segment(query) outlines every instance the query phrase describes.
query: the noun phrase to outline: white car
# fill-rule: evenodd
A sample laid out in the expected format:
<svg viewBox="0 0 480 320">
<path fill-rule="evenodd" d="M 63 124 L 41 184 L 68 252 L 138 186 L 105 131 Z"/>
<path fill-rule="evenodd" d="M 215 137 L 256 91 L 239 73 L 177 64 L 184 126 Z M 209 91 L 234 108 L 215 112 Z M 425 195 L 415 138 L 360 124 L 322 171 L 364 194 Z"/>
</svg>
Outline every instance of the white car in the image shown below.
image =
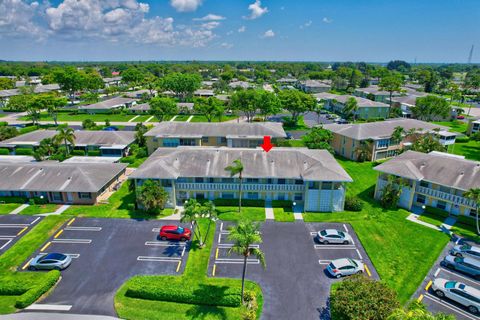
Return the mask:
<svg viewBox="0 0 480 320">
<path fill-rule="evenodd" d="M 348 233 L 344 232 L 334 229 L 326 229 L 318 232 L 316 238 L 317 239 L 319 243 L 325 244 L 334 243 L 345 244 L 349 244 L 353 243 L 351 236 Z"/>
<path fill-rule="evenodd" d="M 332 261 L 326 268 L 329 273 L 334 277 L 339 278 L 345 276 L 356 274 L 360 274 L 364 272 L 365 268 L 363 261 L 347 258 L 343 258 L 341 259 L 337 259 Z"/>
<path fill-rule="evenodd" d="M 466 307 L 470 312 L 474 314 L 478 314 L 480 307 L 480 290 L 460 282 L 452 281 L 447 280 L 442 278 L 438 278 L 434 280 L 432 285 L 432 289 L 438 297 L 442 298 L 446 297 Z"/>
</svg>

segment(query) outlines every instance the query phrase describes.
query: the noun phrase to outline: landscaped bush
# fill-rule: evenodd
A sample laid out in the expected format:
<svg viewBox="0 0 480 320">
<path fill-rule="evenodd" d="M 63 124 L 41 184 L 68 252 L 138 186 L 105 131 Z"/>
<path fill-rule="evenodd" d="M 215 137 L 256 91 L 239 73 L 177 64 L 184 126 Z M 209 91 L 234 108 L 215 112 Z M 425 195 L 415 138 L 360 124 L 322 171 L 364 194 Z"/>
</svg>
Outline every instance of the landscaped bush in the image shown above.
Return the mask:
<svg viewBox="0 0 480 320">
<path fill-rule="evenodd" d="M 233 307 L 237 307 L 241 305 L 241 291 L 239 287 L 229 287 L 217 285 L 185 283 L 176 277 L 152 276 L 135 276 L 128 281 L 127 286 L 127 290 L 125 294 L 127 297 L 150 300 L 205 305 Z"/>
<path fill-rule="evenodd" d="M 89 156 L 100 156 L 101 154 L 99 150 L 89 150 L 87 154 Z"/>
<path fill-rule="evenodd" d="M 2 121 L 0 121 L 0 126 L 7 126 L 8 124 L 8 122 Z"/>
<path fill-rule="evenodd" d="M 3 203 L 24 203 L 26 202 L 26 198 L 22 197 L 0 197 L 0 202 Z"/>
<path fill-rule="evenodd" d="M 293 206 L 293 202 L 290 200 L 272 200 L 272 207 L 275 208 L 291 208 Z"/>
<path fill-rule="evenodd" d="M 48 203 L 48 198 L 46 197 L 42 198 L 38 197 L 35 197 L 29 200 L 33 200 L 34 204 L 43 205 Z"/>
<path fill-rule="evenodd" d="M 126 163 L 131 164 L 135 162 L 135 160 L 134 156 L 126 156 L 128 157 L 124 157 L 120 159 L 121 164 L 122 163 Z"/>
<path fill-rule="evenodd" d="M 15 154 L 18 155 L 33 155 L 33 151 L 32 149 L 24 148 L 18 148 L 15 150 Z"/>
<path fill-rule="evenodd" d="M 21 128 L 19 131 L 20 134 L 25 134 L 31 132 L 32 132 L 38 129 L 38 127 L 36 126 L 26 126 L 28 127 Z"/>
<path fill-rule="evenodd" d="M 468 143 L 470 140 L 471 139 L 467 136 L 458 136 L 460 137 L 456 137 L 455 142 L 460 143 Z"/>
<path fill-rule="evenodd" d="M 147 152 L 146 148 L 139 148 L 136 152 L 135 156 L 137 159 L 140 158 L 144 158 L 148 156 L 148 150 Z"/>
<path fill-rule="evenodd" d="M 449 213 L 447 211 L 437 208 L 429 206 L 426 206 L 424 211 L 427 213 L 428 213 L 440 216 L 445 217 L 445 218 L 449 216 Z"/>
<path fill-rule="evenodd" d="M 265 201 L 263 200 L 243 199 L 242 200 L 242 206 L 245 207 L 264 207 L 265 205 Z M 216 206 L 238 206 L 239 201 L 237 200 L 239 199 L 216 199 L 213 201 Z"/>
<path fill-rule="evenodd" d="M 71 155 L 76 156 L 85 156 L 85 151 L 83 150 L 72 150 L 71 153 Z"/>
<path fill-rule="evenodd" d="M 0 155 L 9 155 L 10 153 L 9 149 L 5 148 L 0 148 Z"/>
<path fill-rule="evenodd" d="M 345 198 L 345 210 L 357 212 L 362 211 L 364 202 L 357 197 L 347 195 Z"/>
<path fill-rule="evenodd" d="M 24 283 L 26 282 L 14 281 L 3 281 L 1 282 L 0 283 L 0 296 L 18 296 L 23 294 L 27 291 L 32 288 L 32 284 Z"/>
<path fill-rule="evenodd" d="M 39 283 L 21 295 L 17 300 L 15 304 L 16 308 L 22 309 L 32 304 L 56 284 L 60 277 L 61 273 L 57 270 L 53 270 L 46 273 L 43 280 L 38 282 Z"/>
</svg>

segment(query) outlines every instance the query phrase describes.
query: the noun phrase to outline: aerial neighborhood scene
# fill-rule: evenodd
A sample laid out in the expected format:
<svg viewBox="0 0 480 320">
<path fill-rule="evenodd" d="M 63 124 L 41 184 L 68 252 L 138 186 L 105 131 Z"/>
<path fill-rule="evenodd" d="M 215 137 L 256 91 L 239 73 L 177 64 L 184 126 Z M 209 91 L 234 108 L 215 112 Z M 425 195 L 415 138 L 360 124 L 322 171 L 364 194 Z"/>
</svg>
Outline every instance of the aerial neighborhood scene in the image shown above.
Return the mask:
<svg viewBox="0 0 480 320">
<path fill-rule="evenodd" d="M 356 0 L 238 0 L 232 1 L 210 0 L 0 0 L 0 319 L 108 320 L 113 319 L 306 320 L 480 320 L 480 3 L 475 0 L 374 1 Z"/>
</svg>

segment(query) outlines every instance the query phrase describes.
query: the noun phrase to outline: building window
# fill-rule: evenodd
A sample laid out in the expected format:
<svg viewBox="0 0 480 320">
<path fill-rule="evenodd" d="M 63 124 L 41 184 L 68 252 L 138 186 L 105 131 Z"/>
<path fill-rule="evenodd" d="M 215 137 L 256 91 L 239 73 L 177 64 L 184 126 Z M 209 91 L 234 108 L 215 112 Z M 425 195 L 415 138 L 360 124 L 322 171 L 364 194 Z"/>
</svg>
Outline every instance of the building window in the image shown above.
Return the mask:
<svg viewBox="0 0 480 320">
<path fill-rule="evenodd" d="M 426 202 L 426 197 L 423 195 L 418 194 L 417 197 L 417 202 L 423 204 L 427 203 Z"/>
<path fill-rule="evenodd" d="M 390 143 L 390 139 L 382 139 L 377 141 L 377 148 L 388 148 L 388 147 Z"/>
<path fill-rule="evenodd" d="M 258 199 L 259 197 L 258 193 L 254 192 L 248 192 L 247 197 L 248 195 L 248 199 Z"/>
<path fill-rule="evenodd" d="M 298 185 L 303 185 L 303 180 L 295 180 L 295 184 Z"/>
<path fill-rule="evenodd" d="M 308 183 L 309 189 L 319 189 L 320 183 L 316 181 L 309 181 Z"/>
<path fill-rule="evenodd" d="M 280 195 L 279 193 L 277 199 L 280 200 L 285 200 L 285 194 L 284 193 L 280 193 Z"/>
<path fill-rule="evenodd" d="M 224 192 L 223 194 L 222 192 L 222 198 L 227 199 L 232 199 L 234 198 L 234 194 L 232 193 L 228 193 Z"/>
<path fill-rule="evenodd" d="M 285 179 L 278 179 L 277 182 L 277 184 L 285 184 Z"/>
<path fill-rule="evenodd" d="M 196 177 L 195 179 L 195 183 L 203 183 L 204 181 L 204 179 L 200 177 Z"/>
<path fill-rule="evenodd" d="M 196 144 L 195 139 L 191 139 L 183 138 L 182 140 L 181 138 L 179 144 L 182 146 L 195 146 Z"/>
<path fill-rule="evenodd" d="M 203 143 L 208 143 L 209 142 L 209 138 L 207 137 L 202 137 L 202 141 L 201 139 L 203 145 Z"/>
<path fill-rule="evenodd" d="M 421 181 L 420 184 L 421 187 L 424 187 L 429 188 L 430 187 L 429 182 L 425 181 Z"/>
<path fill-rule="evenodd" d="M 474 209 L 470 209 L 469 212 L 469 216 L 477 217 L 476 216 L 477 211 Z"/>
<path fill-rule="evenodd" d="M 331 190 L 332 188 L 332 182 L 323 182 L 322 185 L 322 190 Z"/>
<path fill-rule="evenodd" d="M 303 200 L 303 194 L 299 193 L 296 193 L 294 196 L 294 200 L 299 201 Z"/>
<path fill-rule="evenodd" d="M 79 198 L 82 199 L 91 199 L 91 193 L 79 192 L 78 195 Z"/>
<path fill-rule="evenodd" d="M 172 183 L 171 180 L 161 180 L 161 185 L 164 187 L 172 187 Z"/>
<path fill-rule="evenodd" d="M 163 141 L 163 146 L 166 147 L 177 147 L 179 144 L 179 139 L 169 138 L 164 138 Z"/>
<path fill-rule="evenodd" d="M 447 203 L 443 201 L 440 201 L 440 199 L 437 203 L 436 207 L 442 210 L 445 210 L 446 208 Z"/>
<path fill-rule="evenodd" d="M 221 137 L 220 140 L 220 142 L 224 144 L 228 142 L 227 141 L 226 137 Z"/>
<path fill-rule="evenodd" d="M 61 193 L 57 192 L 52 192 L 52 200 L 55 201 L 63 201 L 63 198 Z"/>
<path fill-rule="evenodd" d="M 450 193 L 451 189 L 449 187 L 441 186 L 440 186 L 439 190 L 442 192 L 446 193 Z"/>
</svg>

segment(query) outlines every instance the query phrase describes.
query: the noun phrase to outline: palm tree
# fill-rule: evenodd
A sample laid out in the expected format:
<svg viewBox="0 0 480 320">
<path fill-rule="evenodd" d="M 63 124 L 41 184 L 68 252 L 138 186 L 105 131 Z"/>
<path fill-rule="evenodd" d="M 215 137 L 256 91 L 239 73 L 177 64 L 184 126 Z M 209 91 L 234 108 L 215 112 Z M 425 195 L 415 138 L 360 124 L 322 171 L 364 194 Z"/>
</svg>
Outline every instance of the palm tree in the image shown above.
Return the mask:
<svg viewBox="0 0 480 320">
<path fill-rule="evenodd" d="M 343 109 L 344 113 L 349 116 L 352 116 L 353 120 L 354 123 L 355 121 L 356 112 L 358 111 L 358 104 L 356 99 L 354 98 L 356 97 L 352 97 L 348 98 Z"/>
<path fill-rule="evenodd" d="M 54 136 L 55 141 L 59 143 L 63 143 L 65 147 L 65 155 L 67 156 L 69 153 L 68 143 L 70 143 L 73 148 L 76 137 L 75 138 L 74 129 L 66 127 L 68 128 L 59 128 L 57 129 L 58 133 Z"/>
<path fill-rule="evenodd" d="M 399 144 L 402 139 L 405 132 L 404 128 L 400 126 L 396 126 L 391 136 L 391 139 L 394 143 Z"/>
<path fill-rule="evenodd" d="M 242 286 L 241 291 L 242 305 L 244 302 L 244 287 L 247 268 L 248 257 L 252 256 L 257 258 L 265 269 L 266 267 L 264 253 L 258 248 L 251 246 L 262 242 L 260 227 L 259 223 L 254 223 L 247 220 L 239 221 L 236 226 L 232 227 L 228 236 L 228 240 L 233 241 L 233 246 L 229 250 L 228 254 L 235 253 L 243 256 L 244 259 L 242 275 Z"/>
<path fill-rule="evenodd" d="M 232 165 L 226 167 L 225 170 L 230 172 L 230 177 L 233 177 L 238 174 L 239 178 L 239 207 L 238 211 L 240 214 L 241 210 L 242 189 L 242 182 L 243 176 L 242 176 L 244 168 L 243 164 L 240 159 L 235 159 L 237 160 L 234 160 Z"/>
<path fill-rule="evenodd" d="M 479 221 L 480 200 L 480 188 L 473 188 L 469 190 L 464 194 L 464 197 L 473 201 L 475 206 L 476 212 L 476 222 L 477 234 L 480 234 Z"/>
<path fill-rule="evenodd" d="M 372 145 L 373 141 L 369 140 L 364 140 L 360 141 L 360 145 L 359 146 L 355 148 L 355 152 L 357 159 L 358 160 L 362 162 L 364 161 L 371 160 L 372 156 Z"/>
<path fill-rule="evenodd" d="M 217 220 L 217 212 L 213 203 L 214 202 L 209 201 L 202 205 L 196 199 L 190 199 L 185 203 L 184 210 L 181 214 L 181 218 L 180 221 L 186 223 L 190 222 L 194 227 L 194 233 L 199 241 L 199 246 L 200 248 L 204 247 L 207 238 L 210 231 L 211 223 Z M 209 223 L 205 234 L 203 238 L 202 237 L 200 229 L 198 222 L 199 219 L 208 219 Z"/>
</svg>

